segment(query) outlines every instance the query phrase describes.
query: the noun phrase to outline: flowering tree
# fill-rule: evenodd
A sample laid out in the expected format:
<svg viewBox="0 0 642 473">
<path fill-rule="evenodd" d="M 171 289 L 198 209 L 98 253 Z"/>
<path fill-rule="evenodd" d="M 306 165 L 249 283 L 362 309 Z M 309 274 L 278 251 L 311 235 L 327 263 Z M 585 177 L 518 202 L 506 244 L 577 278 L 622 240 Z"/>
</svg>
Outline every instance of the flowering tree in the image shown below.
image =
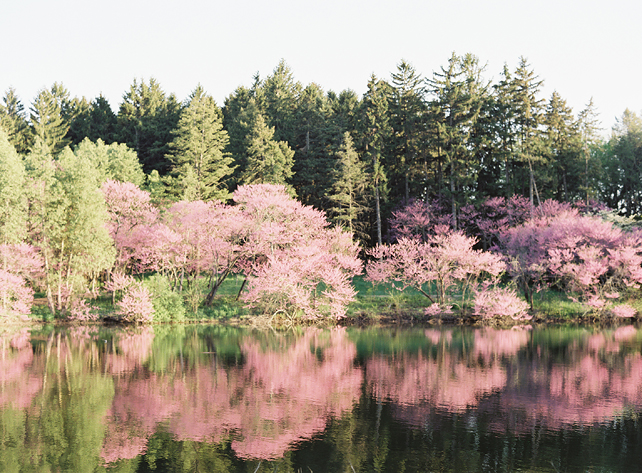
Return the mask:
<svg viewBox="0 0 642 473">
<path fill-rule="evenodd" d="M 414 287 L 432 301 L 444 306 L 447 301 L 447 295 L 456 287 L 460 288 L 462 295 L 462 304 L 466 300 L 471 288 L 475 288 L 479 278 L 484 274 L 498 276 L 506 268 L 500 256 L 491 253 L 473 249 L 477 241 L 460 232 L 456 232 L 444 227 L 437 227 L 436 235 L 430 236 L 426 242 L 422 242 L 418 239 L 401 238 L 395 245 L 379 245 L 368 252 L 375 259 L 366 266 L 367 279 L 374 282 L 396 281 L 402 283 L 402 288 Z M 437 290 L 437 302 L 423 289 L 426 283 L 434 283 Z"/>
<path fill-rule="evenodd" d="M 333 318 L 344 317 L 346 304 L 354 298 L 355 292 L 351 285 L 351 278 L 361 272 L 361 264 L 358 259 L 359 247 L 352 239 L 353 235 L 338 228 L 330 229 L 324 213 L 302 204 L 290 197 L 285 186 L 265 184 L 239 187 L 234 194 L 234 200 L 248 220 L 249 230 L 243 246 L 243 256 L 238 265 L 248 277 L 249 289 L 243 298 L 251 307 L 266 312 L 284 311 L 289 313 L 300 312 L 311 318 L 327 315 Z"/>
<path fill-rule="evenodd" d="M 642 282 L 642 235 L 638 232 L 625 233 L 608 222 L 594 216 L 582 216 L 574 209 L 563 209 L 555 212 L 544 212 L 522 225 L 503 232 L 500 239 L 500 248 L 508 261 L 509 272 L 532 306 L 533 292 L 544 285 L 555 285 L 562 288 L 573 298 L 578 298 L 590 307 L 599 311 L 607 307 L 607 300 L 617 300 L 621 291 L 629 287 L 641 288 Z"/>
<path fill-rule="evenodd" d="M 148 235 L 147 228 L 155 223 L 158 217 L 158 211 L 151 203 L 150 196 L 148 192 L 142 190 L 134 184 L 129 182 L 120 182 L 113 180 L 107 180 L 100 186 L 106 202 L 109 218 L 108 228 L 117 250 L 114 270 L 122 271 L 131 270 L 135 271 L 139 269 L 140 258 L 139 249 L 147 240 Z"/>
</svg>

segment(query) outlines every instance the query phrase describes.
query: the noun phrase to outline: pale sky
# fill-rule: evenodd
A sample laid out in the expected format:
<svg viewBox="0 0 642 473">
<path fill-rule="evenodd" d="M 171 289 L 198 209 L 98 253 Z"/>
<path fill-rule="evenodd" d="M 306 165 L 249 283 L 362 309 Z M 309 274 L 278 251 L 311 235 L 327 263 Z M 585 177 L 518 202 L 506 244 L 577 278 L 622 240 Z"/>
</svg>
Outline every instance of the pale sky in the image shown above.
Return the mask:
<svg viewBox="0 0 642 473">
<path fill-rule="evenodd" d="M 505 62 L 513 71 L 523 55 L 544 84 L 541 96 L 547 100 L 555 89 L 577 113 L 593 98 L 606 135 L 626 108 L 642 113 L 642 3 L 638 0 L 529 1 L 513 0 L 414 0 L 330 0 L 310 2 L 305 0 L 213 0 L 4 0 L 0 13 L 0 40 L 2 55 L 0 95 L 13 86 L 27 109 L 39 90 L 61 81 L 73 96 L 94 98 L 102 92 L 115 111 L 134 79 L 156 78 L 166 93 L 173 93 L 183 102 L 199 82 L 221 104 L 239 86 L 250 86 L 255 72 L 265 79 L 283 58 L 303 85 L 315 82 L 326 91 L 351 89 L 363 95 L 371 73 L 388 80 L 403 58 L 425 78 L 446 64 L 451 54 L 473 53 L 486 65 L 485 79 L 497 82 Z"/>
</svg>

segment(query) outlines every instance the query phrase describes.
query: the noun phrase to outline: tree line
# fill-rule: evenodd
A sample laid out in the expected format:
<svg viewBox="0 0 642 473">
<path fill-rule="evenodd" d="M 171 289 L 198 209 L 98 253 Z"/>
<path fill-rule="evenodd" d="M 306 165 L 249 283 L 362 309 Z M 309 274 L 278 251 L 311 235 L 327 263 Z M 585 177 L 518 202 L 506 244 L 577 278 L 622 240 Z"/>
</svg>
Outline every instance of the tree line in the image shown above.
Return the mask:
<svg viewBox="0 0 642 473">
<path fill-rule="evenodd" d="M 494 197 L 526 196 L 533 207 L 549 198 L 563 202 L 598 200 L 626 215 L 638 214 L 642 206 L 642 119 L 627 109 L 607 141 L 600 137 L 598 116 L 592 102 L 576 114 L 556 91 L 547 99 L 540 96 L 543 83 L 523 57 L 513 71 L 505 65 L 498 81 L 486 80 L 484 66 L 474 54 L 454 55 L 430 77 L 422 77 L 409 62 L 401 61 L 388 81 L 372 75 L 362 98 L 351 90 L 325 93 L 318 84 L 301 85 L 283 60 L 266 79 L 255 75 L 251 87 L 238 87 L 220 107 L 199 84 L 184 102 L 165 92 L 156 80 L 135 80 L 125 93 L 116 114 L 102 95 L 92 100 L 74 97 L 60 82 L 40 91 L 27 111 L 13 88 L 8 89 L 0 105 L 0 123 L 16 151 L 26 160 L 45 149 L 56 158 L 68 147 L 74 150 L 85 142 L 123 145 L 135 153 L 144 173 L 140 183 L 158 203 L 185 200 L 228 200 L 239 185 L 263 183 L 286 185 L 301 203 L 326 211 L 331 220 L 356 233 L 368 247 L 385 240 L 388 216 L 410 199 L 438 200 L 448 207 L 456 229 L 463 207 Z"/>
</svg>

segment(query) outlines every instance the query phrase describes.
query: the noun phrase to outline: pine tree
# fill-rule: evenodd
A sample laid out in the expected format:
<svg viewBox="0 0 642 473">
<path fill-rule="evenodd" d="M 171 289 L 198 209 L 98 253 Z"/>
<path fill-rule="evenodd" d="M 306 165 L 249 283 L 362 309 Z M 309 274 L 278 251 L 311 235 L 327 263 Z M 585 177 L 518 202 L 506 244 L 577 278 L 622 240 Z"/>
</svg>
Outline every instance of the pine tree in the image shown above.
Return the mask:
<svg viewBox="0 0 642 473">
<path fill-rule="evenodd" d="M 392 74 L 393 98 L 391 107 L 392 115 L 392 125 L 396 142 L 395 157 L 395 171 L 396 179 L 393 188 L 403 185 L 403 192 L 396 191 L 408 202 L 411 196 L 410 187 L 411 175 L 415 174 L 417 165 L 421 139 L 422 123 L 424 111 L 422 78 L 410 64 L 403 60 L 397 65 L 397 72 Z"/>
<path fill-rule="evenodd" d="M 320 87 L 315 84 L 310 84 L 300 94 L 295 112 L 296 134 L 296 142 L 289 145 L 295 149 L 294 175 L 292 183 L 297 192 L 297 196 L 303 204 L 322 209 L 327 203 L 326 198 L 331 182 L 329 178 L 334 160 L 331 155 L 338 133 L 331 120 L 332 112 L 327 98 Z"/>
<path fill-rule="evenodd" d="M 369 167 L 369 175 L 374 196 L 376 233 L 377 243 L 382 244 L 382 220 L 381 201 L 387 194 L 387 177 L 384 165 L 387 149 L 386 145 L 392 133 L 389 121 L 389 85 L 384 81 L 378 80 L 373 73 L 368 83 L 368 89 L 361 103 L 361 122 L 360 127 L 362 144 Z"/>
<path fill-rule="evenodd" d="M 274 140 L 274 128 L 267 126 L 262 115 L 258 114 L 246 138 L 246 145 L 247 165 L 241 176 L 242 184 L 252 184 L 265 183 L 286 185 L 288 180 L 292 177 L 294 151 L 290 149 L 286 142 Z"/>
<path fill-rule="evenodd" d="M 147 85 L 143 80 L 139 84 L 135 79 L 129 90 L 124 96 L 118 112 L 117 141 L 124 143 L 136 151 L 146 173 L 156 170 L 163 176 L 171 169 L 171 164 L 166 157 L 169 152 L 169 143 L 172 139 L 172 133 L 178 122 L 180 114 L 180 105 L 173 94 L 166 96 L 157 81 L 152 78 Z"/>
<path fill-rule="evenodd" d="M 596 168 L 599 166 L 595 158 L 596 152 L 601 147 L 602 141 L 599 135 L 599 131 L 601 130 L 597 112 L 591 98 L 589 102 L 583 110 L 578 114 L 577 126 L 580 134 L 581 144 L 581 158 L 584 163 L 583 187 L 582 189 L 586 204 L 588 205 L 590 198 L 597 198 L 597 185 L 590 181 L 595 181 L 599 172 Z"/>
<path fill-rule="evenodd" d="M 548 159 L 552 166 L 548 166 L 553 175 L 548 178 L 552 183 L 552 197 L 559 201 L 569 202 L 580 195 L 582 167 L 580 161 L 581 138 L 571 109 L 557 92 L 553 92 L 545 111 L 544 122 L 546 130 L 545 144 Z"/>
<path fill-rule="evenodd" d="M 69 129 L 69 124 L 64 117 L 64 110 L 67 106 L 68 92 L 59 84 L 55 83 L 50 90 L 44 89 L 39 92 L 34 101 L 31 108 L 31 116 L 32 134 L 39 139 L 56 155 L 66 146 L 71 142 L 67 137 L 67 133 Z"/>
<path fill-rule="evenodd" d="M 452 223 L 457 228 L 457 209 L 465 203 L 467 190 L 474 185 L 479 167 L 479 163 L 475 162 L 471 137 L 482 107 L 487 88 L 481 81 L 482 69 L 477 58 L 470 54 L 460 57 L 453 53 L 446 68 L 442 67 L 440 72 L 436 72 L 428 82 L 430 92 L 434 98 L 432 104 L 434 123 L 436 131 L 433 135 L 435 139 L 433 146 L 437 148 L 440 186 L 440 194 L 447 195 L 451 203 Z M 444 181 L 441 166 L 445 167 L 449 189 L 445 191 Z"/>
<path fill-rule="evenodd" d="M 546 163 L 544 155 L 541 127 L 543 118 L 542 109 L 542 100 L 537 96 L 543 82 L 534 73 L 524 57 L 522 57 L 513 77 L 513 98 L 512 103 L 515 113 L 515 122 L 516 142 L 515 151 L 516 159 L 527 166 L 528 195 L 533 210 L 535 196 L 540 202 L 536 181 L 536 167 L 543 167 Z"/>
<path fill-rule="evenodd" d="M 216 104 L 213 98 L 205 93 L 204 89 L 199 85 L 190 96 L 189 101 L 183 109 L 176 129 L 173 133 L 175 138 L 170 144 L 170 152 L 167 157 L 173 165 L 172 173 L 180 183 L 194 195 L 197 200 L 228 200 L 231 195 L 225 185 L 225 181 L 232 173 L 234 169 L 232 165 L 233 159 L 224 151 L 229 143 L 228 134 L 223 128 L 221 111 Z M 185 186 L 187 176 L 191 187 Z"/>
<path fill-rule="evenodd" d="M 3 98 L 3 104 L 0 104 L 0 126 L 5 130 L 8 139 L 18 153 L 25 153 L 29 150 L 30 136 L 30 132 L 23 105 L 19 99 L 14 89 L 10 87 Z"/>
<path fill-rule="evenodd" d="M 349 132 L 345 132 L 341 145 L 337 153 L 336 164 L 332 176 L 334 181 L 331 192 L 328 197 L 332 205 L 329 210 L 332 220 L 337 223 L 341 224 L 351 233 L 358 231 L 361 237 L 365 237 L 362 232 L 364 225 L 360 218 L 368 210 L 367 203 L 368 178 L 365 163 L 361 161 L 355 149 Z"/>
</svg>

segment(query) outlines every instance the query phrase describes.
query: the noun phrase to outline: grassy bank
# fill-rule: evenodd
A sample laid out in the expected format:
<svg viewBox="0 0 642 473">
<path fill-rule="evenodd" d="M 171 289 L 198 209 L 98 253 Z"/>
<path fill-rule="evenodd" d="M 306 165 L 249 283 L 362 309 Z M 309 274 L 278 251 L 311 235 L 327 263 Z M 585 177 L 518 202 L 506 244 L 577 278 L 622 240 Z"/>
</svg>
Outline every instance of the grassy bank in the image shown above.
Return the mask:
<svg viewBox="0 0 642 473">
<path fill-rule="evenodd" d="M 471 322 L 472 307 L 468 306 L 462 311 L 456 294 L 453 298 L 453 314 L 440 317 L 427 317 L 424 310 L 433 303 L 424 295 L 412 288 L 400 290 L 401 286 L 390 283 L 374 285 L 358 275 L 353 281 L 357 293 L 356 300 L 348 306 L 347 316 L 342 323 L 350 325 L 354 324 L 399 323 L 428 323 L 443 322 L 448 323 Z M 244 277 L 238 275 L 233 275 L 226 279 L 220 288 L 212 305 L 208 307 L 196 303 L 204 298 L 205 283 L 186 292 L 180 297 L 172 293 L 174 300 L 182 301 L 182 316 L 174 321 L 188 323 L 192 322 L 251 323 L 256 318 L 237 297 L 243 286 Z M 564 293 L 546 289 L 534 295 L 532 315 L 534 322 L 568 322 L 595 321 L 582 304 L 570 300 Z M 112 303 L 111 295 L 106 294 L 90 302 L 102 320 L 114 320 L 115 308 Z M 54 318 L 48 308 L 43 294 L 38 294 L 32 310 L 32 320 L 52 322 Z M 272 319 L 272 313 L 262 317 L 271 321 L 291 323 L 292 319 L 278 314 Z M 626 302 L 642 313 L 642 300 L 636 300 Z M 436 294 L 435 287 L 425 286 L 424 291 L 429 294 Z M 171 315 L 162 321 L 172 322 Z M 168 294 L 157 294 L 158 298 Z"/>
</svg>

